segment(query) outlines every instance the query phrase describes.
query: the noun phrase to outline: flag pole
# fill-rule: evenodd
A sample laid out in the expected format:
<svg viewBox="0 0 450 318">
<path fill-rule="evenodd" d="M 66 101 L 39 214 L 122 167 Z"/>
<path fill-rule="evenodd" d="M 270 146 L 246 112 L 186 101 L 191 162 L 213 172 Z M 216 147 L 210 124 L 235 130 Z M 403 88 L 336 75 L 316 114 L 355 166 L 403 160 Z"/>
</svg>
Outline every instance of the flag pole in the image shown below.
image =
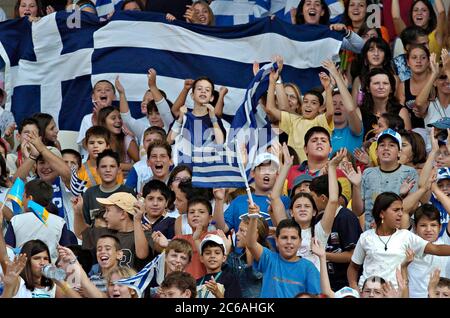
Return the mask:
<svg viewBox="0 0 450 318">
<path fill-rule="evenodd" d="M 250 189 L 248 181 L 246 172 L 242 158 L 241 150 L 239 146 L 238 141 L 239 140 L 235 139 L 235 148 L 238 158 L 238 164 L 240 172 L 241 175 L 244 180 L 246 186 L 246 190 L 250 204 L 254 206 L 254 202 L 251 193 L 251 189 Z"/>
</svg>

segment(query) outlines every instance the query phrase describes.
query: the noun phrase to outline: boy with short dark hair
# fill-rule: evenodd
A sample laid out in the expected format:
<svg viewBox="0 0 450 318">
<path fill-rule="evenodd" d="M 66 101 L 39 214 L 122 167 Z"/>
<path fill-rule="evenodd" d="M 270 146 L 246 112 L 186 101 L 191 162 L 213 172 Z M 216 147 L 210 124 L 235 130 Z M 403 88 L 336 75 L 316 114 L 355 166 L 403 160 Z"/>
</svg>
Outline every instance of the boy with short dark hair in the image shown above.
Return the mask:
<svg viewBox="0 0 450 318">
<path fill-rule="evenodd" d="M 92 224 L 93 218 L 93 213 L 99 209 L 100 205 L 96 200 L 96 198 L 105 198 L 116 192 L 127 192 L 135 195 L 134 191 L 126 186 L 118 183 L 117 179 L 120 169 L 120 160 L 118 154 L 110 149 L 107 149 L 98 154 L 96 161 L 97 167 L 97 171 L 101 180 L 101 184 L 96 185 L 87 189 L 87 191 L 83 193 L 83 214 L 85 223 L 89 225 Z M 83 232 L 82 228 L 79 232 Z"/>
<path fill-rule="evenodd" d="M 98 155 L 107 149 L 111 149 L 110 146 L 110 133 L 105 127 L 101 126 L 92 126 L 86 131 L 86 135 L 83 141 L 84 146 L 88 153 L 87 161 L 83 163 L 78 172 L 78 177 L 82 180 L 86 181 L 86 187 L 89 188 L 93 186 L 101 184 L 102 180 L 97 171 L 97 161 Z M 118 184 L 122 184 L 124 179 L 122 171 L 119 171 L 116 180 Z"/>
<path fill-rule="evenodd" d="M 309 175 L 313 178 L 318 176 L 324 173 L 326 165 L 327 165 L 329 156 L 332 152 L 331 141 L 331 137 L 329 132 L 326 128 L 319 126 L 314 126 L 308 130 L 304 136 L 304 149 L 307 160 L 303 161 L 300 165 L 295 165 L 290 168 L 287 178 L 288 184 L 288 189 L 292 189 L 295 178 L 301 175 L 305 174 Z"/>
<path fill-rule="evenodd" d="M 226 260 L 226 249 L 224 241 L 219 235 L 209 234 L 205 236 L 200 245 L 200 249 L 201 253 L 200 260 L 205 266 L 206 270 L 206 275 L 199 279 L 197 279 L 197 290 L 198 298 L 241 298 L 242 296 L 240 285 L 236 277 L 229 271 L 222 271 L 222 266 Z"/>
<path fill-rule="evenodd" d="M 257 242 L 256 218 L 259 217 L 259 207 L 255 205 L 251 205 L 248 210 L 250 219 L 250 222 L 246 238 L 247 242 L 247 246 L 254 258 L 254 269 L 263 273 L 263 281 L 260 298 L 291 298 L 301 292 L 316 294 L 320 294 L 320 276 L 318 271 L 312 262 L 296 255 L 301 243 L 301 227 L 292 219 L 285 219 L 280 222 L 276 229 L 276 244 L 279 252 L 274 252 L 268 249 Z"/>
<path fill-rule="evenodd" d="M 147 226 L 151 227 L 152 231 L 159 231 L 169 240 L 173 238 L 174 234 L 174 230 L 175 218 L 165 217 L 168 202 L 171 197 L 171 191 L 164 182 L 157 180 L 152 180 L 144 185 L 142 196 L 144 200 L 143 204 L 139 204 L 142 213 L 146 218 Z"/>
</svg>

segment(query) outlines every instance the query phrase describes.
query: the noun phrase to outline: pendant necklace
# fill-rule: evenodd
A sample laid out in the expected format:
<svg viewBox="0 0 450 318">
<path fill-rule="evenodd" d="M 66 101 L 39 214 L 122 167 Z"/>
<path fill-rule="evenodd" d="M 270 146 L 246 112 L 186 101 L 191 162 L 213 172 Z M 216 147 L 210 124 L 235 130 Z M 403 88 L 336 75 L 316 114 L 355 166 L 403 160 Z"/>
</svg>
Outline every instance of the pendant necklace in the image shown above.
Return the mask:
<svg viewBox="0 0 450 318">
<path fill-rule="evenodd" d="M 398 230 L 394 230 L 396 231 L 388 237 L 390 238 L 386 241 L 388 242 L 384 242 L 378 234 L 377 235 L 379 239 L 384 245 L 384 249 L 386 252 L 388 248 L 388 244 L 392 237 L 396 232 Z"/>
</svg>

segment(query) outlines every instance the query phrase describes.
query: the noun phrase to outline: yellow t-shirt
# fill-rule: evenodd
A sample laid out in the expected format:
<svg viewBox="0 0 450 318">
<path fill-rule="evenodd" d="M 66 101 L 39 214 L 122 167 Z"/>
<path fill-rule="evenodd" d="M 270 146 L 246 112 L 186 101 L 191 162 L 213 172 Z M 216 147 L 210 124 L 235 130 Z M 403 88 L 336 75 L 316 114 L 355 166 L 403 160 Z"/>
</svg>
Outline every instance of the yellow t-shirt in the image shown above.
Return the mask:
<svg viewBox="0 0 450 318">
<path fill-rule="evenodd" d="M 378 161 L 378 157 L 376 152 L 377 146 L 377 142 L 375 141 L 373 142 L 372 142 L 369 148 L 369 158 L 370 162 L 369 164 L 374 167 L 378 166 L 379 165 Z"/>
<path fill-rule="evenodd" d="M 439 60 L 441 52 L 441 48 L 437 41 L 436 36 L 436 28 L 435 30 L 431 32 L 428 36 L 429 43 L 429 47 L 430 53 L 435 53 L 437 58 L 437 60 Z"/>
<path fill-rule="evenodd" d="M 325 114 L 321 114 L 311 120 L 302 118 L 302 116 L 283 111 L 281 111 L 281 119 L 279 127 L 281 129 L 289 135 L 288 141 L 288 145 L 294 148 L 300 158 L 300 163 L 307 159 L 306 154 L 304 151 L 304 137 L 309 129 L 316 126 L 320 126 L 325 128 L 331 134 L 334 128 L 334 123 L 332 120 L 330 125 L 328 123 Z"/>
<path fill-rule="evenodd" d="M 83 180 L 87 181 L 86 185 L 88 188 L 95 185 L 100 185 L 102 182 L 100 177 L 97 172 L 96 167 L 94 166 L 89 165 L 88 160 L 86 163 L 82 165 L 78 172 L 78 177 Z M 122 171 L 120 171 L 116 178 L 117 183 L 119 184 L 123 184 L 124 179 Z M 92 184 L 91 179 L 86 169 L 86 166 L 88 166 L 90 172 L 96 183 L 97 184 Z"/>
</svg>

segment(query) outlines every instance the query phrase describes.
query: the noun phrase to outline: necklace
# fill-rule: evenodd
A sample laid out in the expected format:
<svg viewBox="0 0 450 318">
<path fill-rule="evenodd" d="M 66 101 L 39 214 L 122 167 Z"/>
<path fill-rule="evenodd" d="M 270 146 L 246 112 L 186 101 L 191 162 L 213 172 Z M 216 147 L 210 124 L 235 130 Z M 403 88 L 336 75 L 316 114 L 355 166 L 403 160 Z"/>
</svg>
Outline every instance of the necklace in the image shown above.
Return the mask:
<svg viewBox="0 0 450 318">
<path fill-rule="evenodd" d="M 388 242 L 384 242 L 378 234 L 377 235 L 379 239 L 384 245 L 384 250 L 387 251 L 388 247 L 389 246 L 387 246 L 392 237 L 396 232 L 396 230 L 394 233 L 390 235 L 388 240 L 386 241 Z"/>
</svg>

